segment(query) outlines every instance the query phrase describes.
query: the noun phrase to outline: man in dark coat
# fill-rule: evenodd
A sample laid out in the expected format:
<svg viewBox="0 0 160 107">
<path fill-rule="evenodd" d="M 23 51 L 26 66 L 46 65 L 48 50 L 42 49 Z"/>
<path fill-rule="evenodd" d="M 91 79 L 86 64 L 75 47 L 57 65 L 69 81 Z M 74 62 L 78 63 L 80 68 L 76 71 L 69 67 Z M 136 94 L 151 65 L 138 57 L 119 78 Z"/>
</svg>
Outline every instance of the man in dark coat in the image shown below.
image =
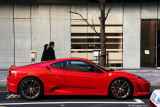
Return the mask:
<svg viewBox="0 0 160 107">
<path fill-rule="evenodd" d="M 50 46 L 47 51 L 47 55 L 46 53 L 47 57 L 46 55 L 47 60 L 55 60 L 56 59 L 55 54 L 53 47 L 54 47 L 54 42 L 50 42 L 49 45 Z"/>
</svg>

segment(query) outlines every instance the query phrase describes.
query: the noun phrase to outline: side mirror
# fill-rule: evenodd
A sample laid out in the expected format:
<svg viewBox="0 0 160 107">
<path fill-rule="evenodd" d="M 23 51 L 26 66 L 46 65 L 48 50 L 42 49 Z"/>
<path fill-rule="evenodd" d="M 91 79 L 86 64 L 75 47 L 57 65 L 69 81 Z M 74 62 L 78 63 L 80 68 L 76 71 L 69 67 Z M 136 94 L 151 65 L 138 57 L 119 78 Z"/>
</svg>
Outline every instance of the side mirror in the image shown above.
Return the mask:
<svg viewBox="0 0 160 107">
<path fill-rule="evenodd" d="M 94 68 L 94 72 L 101 73 L 103 73 L 99 68 L 95 67 Z"/>
</svg>

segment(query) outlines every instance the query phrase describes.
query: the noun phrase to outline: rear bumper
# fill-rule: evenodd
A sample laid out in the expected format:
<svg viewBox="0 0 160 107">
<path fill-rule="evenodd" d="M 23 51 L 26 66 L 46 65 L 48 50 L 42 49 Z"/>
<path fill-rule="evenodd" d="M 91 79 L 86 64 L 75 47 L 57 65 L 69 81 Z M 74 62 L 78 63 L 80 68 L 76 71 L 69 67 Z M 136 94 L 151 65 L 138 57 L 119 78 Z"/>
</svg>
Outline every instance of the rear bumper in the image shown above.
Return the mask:
<svg viewBox="0 0 160 107">
<path fill-rule="evenodd" d="M 17 92 L 18 84 L 20 80 L 18 79 L 13 78 L 9 76 L 8 75 L 7 80 L 8 84 L 7 82 L 8 88 L 8 90 L 9 92 L 17 94 Z"/>
</svg>

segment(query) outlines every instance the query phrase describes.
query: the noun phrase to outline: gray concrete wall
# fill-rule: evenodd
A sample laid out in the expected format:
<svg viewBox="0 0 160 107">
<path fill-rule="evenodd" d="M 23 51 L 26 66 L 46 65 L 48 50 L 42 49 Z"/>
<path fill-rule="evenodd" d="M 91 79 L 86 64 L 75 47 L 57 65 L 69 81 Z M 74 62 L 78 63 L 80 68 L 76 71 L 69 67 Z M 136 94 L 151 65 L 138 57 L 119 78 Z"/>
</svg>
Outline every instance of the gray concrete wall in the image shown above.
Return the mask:
<svg viewBox="0 0 160 107">
<path fill-rule="evenodd" d="M 141 8 L 141 19 L 157 19 L 157 11 L 158 3 L 142 3 Z"/>
<path fill-rule="evenodd" d="M 25 65 L 31 63 L 30 58 L 30 50 L 36 50 L 37 52 L 37 61 L 35 62 L 40 62 L 44 47 L 44 44 L 48 44 L 51 40 L 55 42 L 55 53 L 57 58 L 63 58 L 70 57 L 71 50 L 70 23 L 70 15 L 71 14 L 66 11 L 70 11 L 70 4 L 48 4 L 22 3 L 14 3 L 10 2 L 4 3 L 6 2 L 0 2 L 0 56 L 0 68 L 8 68 L 12 65 L 15 64 L 19 66 Z"/>
<path fill-rule="evenodd" d="M 113 4 L 110 12 L 107 19 L 123 19 L 123 4 L 121 3 L 117 3 L 119 4 Z M 89 3 L 88 6 L 88 19 L 97 19 L 101 16 L 100 15 L 99 5 L 95 3 Z M 105 11 L 107 12 L 109 8 L 111 5 L 112 4 L 106 4 L 106 8 Z"/>
<path fill-rule="evenodd" d="M 51 31 L 50 26 L 50 11 L 49 4 L 32 4 L 31 7 L 31 20 L 32 36 L 32 48 L 33 50 L 37 50 L 37 62 L 40 62 L 41 61 L 41 57 L 44 49 L 44 44 L 45 44 L 49 43 L 51 39 L 50 34 L 51 36 L 50 29 Z"/>
<path fill-rule="evenodd" d="M 15 64 L 19 66 L 24 65 L 26 65 L 30 63 L 30 58 L 31 42 L 31 32 L 30 23 L 30 19 L 14 19 L 15 27 Z"/>
<path fill-rule="evenodd" d="M 140 36 L 141 38 L 140 31 L 141 22 L 140 17 L 140 4 L 124 4 L 124 11 L 123 28 L 123 68 L 126 69 L 139 69 L 140 67 Z"/>
<path fill-rule="evenodd" d="M 88 3 L 90 4 L 57 4 L 47 3 L 43 4 L 39 3 L 29 3 L 21 4 L 23 3 L 1 2 L 0 0 L 0 60 L 0 68 L 7 68 L 11 65 L 15 63 L 17 65 L 24 65 L 30 63 L 30 49 L 37 50 L 38 55 L 37 56 L 37 62 L 41 61 L 41 57 L 43 50 L 43 45 L 51 41 L 55 41 L 55 50 L 57 58 L 61 58 L 70 57 L 71 51 L 71 37 L 70 39 L 71 34 L 70 19 L 79 19 L 79 16 L 67 13 L 70 9 L 81 13 L 86 18 L 98 18 L 100 15 L 99 11 L 98 4 Z M 148 4 L 144 3 L 140 4 L 136 3 L 128 4 L 117 4 L 113 5 L 112 9 L 107 19 L 123 19 L 123 68 L 128 69 L 126 68 L 140 69 L 140 36 L 141 19 L 156 19 L 160 17 L 159 11 L 160 7 L 157 3 L 152 3 Z M 106 5 L 106 10 L 108 10 L 109 4 Z"/>
<path fill-rule="evenodd" d="M 55 41 L 55 50 L 56 58 L 64 58 L 71 57 L 71 31 L 70 18 L 70 14 L 67 12 L 70 11 L 70 4 L 51 4 L 50 7 L 51 23 L 51 41 Z"/>
<path fill-rule="evenodd" d="M 6 68 L 7 67 L 13 64 L 14 64 L 14 41 L 13 26 L 13 5 L 9 3 L 5 3 L 1 4 L 0 2 L 0 67 Z"/>
</svg>

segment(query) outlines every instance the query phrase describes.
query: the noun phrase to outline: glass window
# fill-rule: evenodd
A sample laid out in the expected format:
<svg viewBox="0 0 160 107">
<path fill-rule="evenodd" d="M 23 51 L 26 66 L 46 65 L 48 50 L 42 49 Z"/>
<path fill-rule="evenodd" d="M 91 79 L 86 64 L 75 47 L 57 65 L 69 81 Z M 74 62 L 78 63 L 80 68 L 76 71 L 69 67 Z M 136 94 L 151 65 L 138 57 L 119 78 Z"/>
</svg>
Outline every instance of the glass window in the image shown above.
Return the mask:
<svg viewBox="0 0 160 107">
<path fill-rule="evenodd" d="M 76 71 L 89 72 L 94 72 L 94 66 L 86 62 L 81 61 L 77 61 L 73 60 L 75 61 L 67 61 L 67 69 L 69 70 Z"/>
<path fill-rule="evenodd" d="M 62 61 L 60 62 L 59 62 L 51 64 L 51 67 L 62 69 L 64 69 L 64 62 Z"/>
<path fill-rule="evenodd" d="M 115 71 L 115 70 L 108 68 L 104 67 L 93 62 L 90 63 L 92 63 L 99 67 L 100 68 L 105 71 Z"/>
</svg>

